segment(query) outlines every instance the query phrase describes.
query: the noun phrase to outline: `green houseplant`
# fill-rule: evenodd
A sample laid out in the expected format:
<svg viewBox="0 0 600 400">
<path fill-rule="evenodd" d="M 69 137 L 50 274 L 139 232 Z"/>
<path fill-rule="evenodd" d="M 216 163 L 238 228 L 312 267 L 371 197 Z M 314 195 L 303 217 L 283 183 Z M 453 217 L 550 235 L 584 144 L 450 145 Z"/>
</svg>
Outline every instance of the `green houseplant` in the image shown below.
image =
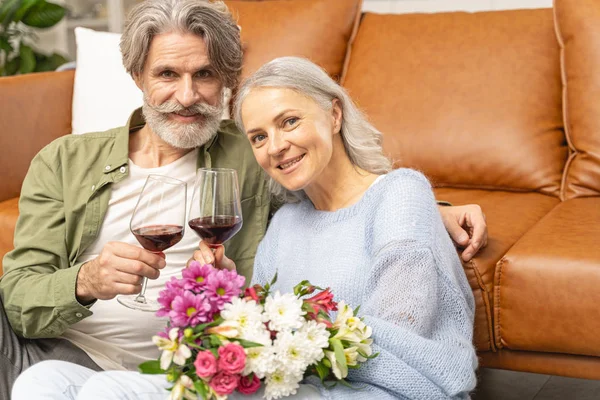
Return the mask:
<svg viewBox="0 0 600 400">
<path fill-rule="evenodd" d="M 56 53 L 49 55 L 41 53 L 33 49 L 30 44 L 37 40 L 37 36 L 32 28 L 48 28 L 57 24 L 65 15 L 66 9 L 59 5 L 43 0 L 0 0 L 0 76 L 14 75 L 34 72 L 51 71 L 67 61 L 64 57 Z"/>
</svg>

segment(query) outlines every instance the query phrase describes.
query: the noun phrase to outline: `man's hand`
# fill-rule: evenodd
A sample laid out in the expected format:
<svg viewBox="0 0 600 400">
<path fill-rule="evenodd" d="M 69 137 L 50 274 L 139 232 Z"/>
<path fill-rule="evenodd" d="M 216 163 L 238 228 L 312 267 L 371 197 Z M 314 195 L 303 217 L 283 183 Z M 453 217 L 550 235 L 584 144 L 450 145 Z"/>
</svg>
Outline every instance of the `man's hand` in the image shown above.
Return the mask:
<svg viewBox="0 0 600 400">
<path fill-rule="evenodd" d="M 473 205 L 455 206 L 438 206 L 442 216 L 443 222 L 448 232 L 454 241 L 459 247 L 464 248 L 461 257 L 465 262 L 469 261 L 481 248 L 487 246 L 487 227 L 485 217 L 480 206 L 472 204 Z"/>
<path fill-rule="evenodd" d="M 108 300 L 119 294 L 138 294 L 141 290 L 143 278 L 156 279 L 160 276 L 159 270 L 166 266 L 163 253 L 156 254 L 139 247 L 120 242 L 109 242 L 104 247 L 98 257 L 84 264 L 78 272 L 76 293 L 78 300 L 83 303 L 88 303 L 96 299 Z"/>
<path fill-rule="evenodd" d="M 236 267 L 234 261 L 225 256 L 224 247 L 222 244 L 212 248 L 200 240 L 199 249 L 195 251 L 191 259 L 187 263 L 187 267 L 193 261 L 197 261 L 201 264 L 212 264 L 218 269 L 225 269 L 235 271 Z"/>
</svg>

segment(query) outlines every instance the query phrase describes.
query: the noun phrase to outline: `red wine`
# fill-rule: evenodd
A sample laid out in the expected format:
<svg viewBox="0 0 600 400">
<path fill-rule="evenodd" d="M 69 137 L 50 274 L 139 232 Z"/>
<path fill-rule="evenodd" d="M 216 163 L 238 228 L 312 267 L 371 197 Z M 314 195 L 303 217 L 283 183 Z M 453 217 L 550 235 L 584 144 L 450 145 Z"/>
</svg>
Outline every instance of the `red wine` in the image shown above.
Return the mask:
<svg viewBox="0 0 600 400">
<path fill-rule="evenodd" d="M 176 225 L 151 225 L 142 227 L 133 230 L 133 234 L 143 247 L 148 250 L 154 252 L 161 252 L 171 247 L 180 241 L 183 236 L 183 227 Z"/>
<path fill-rule="evenodd" d="M 242 225 L 241 217 L 221 215 L 221 216 L 195 218 L 189 221 L 189 226 L 208 244 L 222 244 L 238 232 Z"/>
</svg>

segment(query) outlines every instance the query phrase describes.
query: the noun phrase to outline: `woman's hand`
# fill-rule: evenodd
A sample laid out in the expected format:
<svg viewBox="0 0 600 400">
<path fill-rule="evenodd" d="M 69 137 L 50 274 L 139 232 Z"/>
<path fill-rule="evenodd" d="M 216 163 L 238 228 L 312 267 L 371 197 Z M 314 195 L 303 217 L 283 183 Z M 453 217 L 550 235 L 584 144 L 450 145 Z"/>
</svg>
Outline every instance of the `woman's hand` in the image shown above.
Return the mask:
<svg viewBox="0 0 600 400">
<path fill-rule="evenodd" d="M 217 245 L 211 248 L 201 240 L 199 244 L 199 249 L 195 251 L 192 258 L 187 263 L 188 267 L 192 261 L 196 261 L 202 264 L 211 264 L 218 269 L 225 269 L 235 271 L 236 267 L 234 261 L 225 256 L 224 245 Z"/>
<path fill-rule="evenodd" d="M 464 262 L 468 262 L 477 254 L 479 250 L 487 245 L 488 237 L 486 219 L 484 213 L 479 205 L 472 204 L 461 206 L 439 206 L 439 208 L 445 227 L 455 243 L 460 247 L 464 249 L 461 256 Z"/>
</svg>

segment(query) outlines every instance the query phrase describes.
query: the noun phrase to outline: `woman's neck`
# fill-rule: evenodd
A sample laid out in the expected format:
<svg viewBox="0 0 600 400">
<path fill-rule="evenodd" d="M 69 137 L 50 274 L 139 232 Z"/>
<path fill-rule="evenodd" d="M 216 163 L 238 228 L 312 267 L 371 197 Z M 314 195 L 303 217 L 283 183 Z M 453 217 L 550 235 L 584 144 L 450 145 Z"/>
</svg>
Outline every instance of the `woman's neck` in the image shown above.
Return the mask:
<svg viewBox="0 0 600 400">
<path fill-rule="evenodd" d="M 335 151 L 330 162 L 319 177 L 319 179 L 304 190 L 316 209 L 324 211 L 334 211 L 351 206 L 359 201 L 378 176 L 355 166 L 351 162 L 342 146 L 341 150 Z"/>
</svg>

